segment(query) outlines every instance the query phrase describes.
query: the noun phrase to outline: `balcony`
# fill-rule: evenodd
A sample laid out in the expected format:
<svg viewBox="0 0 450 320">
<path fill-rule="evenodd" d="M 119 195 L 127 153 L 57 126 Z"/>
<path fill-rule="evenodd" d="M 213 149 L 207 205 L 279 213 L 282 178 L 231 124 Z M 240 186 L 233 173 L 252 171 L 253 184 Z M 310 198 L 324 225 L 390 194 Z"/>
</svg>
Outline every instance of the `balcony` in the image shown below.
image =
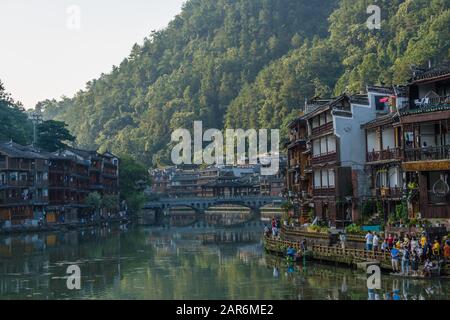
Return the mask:
<svg viewBox="0 0 450 320">
<path fill-rule="evenodd" d="M 5 184 L 9 187 L 30 187 L 34 185 L 34 183 L 35 182 L 26 180 L 26 181 L 21 180 L 18 180 L 14 181 L 10 181 Z"/>
<path fill-rule="evenodd" d="M 450 160 L 450 145 L 445 146 L 431 147 L 416 148 L 406 149 L 405 152 L 405 162 L 419 161 L 438 160 Z"/>
<path fill-rule="evenodd" d="M 401 198 L 403 194 L 402 188 L 396 187 L 382 187 L 376 189 L 376 196 L 384 198 Z"/>
<path fill-rule="evenodd" d="M 401 159 L 401 150 L 398 148 L 392 148 L 394 149 L 389 149 L 377 151 L 367 152 L 366 159 L 368 163 L 386 160 L 396 160 Z"/>
<path fill-rule="evenodd" d="M 313 189 L 313 196 L 335 196 L 336 194 L 336 189 L 334 188 L 316 188 L 318 189 Z"/>
<path fill-rule="evenodd" d="M 448 103 L 450 103 L 450 95 L 446 95 L 446 96 L 435 97 L 418 99 L 414 101 L 414 105 L 417 107 L 425 107 L 428 105 L 438 105 Z"/>
<path fill-rule="evenodd" d="M 337 154 L 336 152 L 332 152 L 332 153 L 317 155 L 319 156 L 314 156 L 311 160 L 311 165 L 321 164 L 322 163 L 333 162 L 337 161 Z"/>
<path fill-rule="evenodd" d="M 322 125 L 318 127 L 312 129 L 312 136 L 317 136 L 330 131 L 333 129 L 333 122 L 329 122 L 324 125 Z"/>
<path fill-rule="evenodd" d="M 31 199 L 15 198 L 0 198 L 0 205 L 28 205 L 30 204 L 32 200 Z"/>
</svg>

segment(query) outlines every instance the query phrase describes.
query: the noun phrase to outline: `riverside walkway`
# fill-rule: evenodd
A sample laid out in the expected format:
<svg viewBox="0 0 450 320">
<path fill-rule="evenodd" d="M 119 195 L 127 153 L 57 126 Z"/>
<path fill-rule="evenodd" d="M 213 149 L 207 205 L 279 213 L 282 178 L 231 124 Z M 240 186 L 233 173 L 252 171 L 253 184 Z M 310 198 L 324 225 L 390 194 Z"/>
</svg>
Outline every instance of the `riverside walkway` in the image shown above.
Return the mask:
<svg viewBox="0 0 450 320">
<path fill-rule="evenodd" d="M 375 251 L 377 252 L 362 249 L 346 248 L 345 250 L 338 246 L 312 245 L 307 247 L 305 254 L 305 258 L 309 258 L 314 260 L 331 262 L 350 265 L 348 266 L 366 266 L 372 264 L 378 265 L 383 269 L 392 272 L 391 257 L 389 252 Z M 285 255 L 286 249 L 290 246 L 294 248 L 302 257 L 301 242 L 277 239 L 270 238 L 266 237 L 264 240 L 264 247 L 267 252 L 279 255 Z M 449 264 L 448 262 L 441 267 L 441 275 L 449 275 Z"/>
<path fill-rule="evenodd" d="M 334 246 L 313 245 L 308 247 L 306 253 L 306 257 L 316 260 L 340 263 L 349 265 L 350 266 L 357 266 L 362 263 L 371 264 L 377 264 L 382 268 L 388 270 L 392 270 L 391 263 L 391 258 L 389 252 L 384 252 L 378 251 L 376 252 L 359 249 L 347 248 L 345 250 L 340 247 Z M 293 241 L 265 238 L 264 243 L 265 250 L 271 253 L 274 253 L 278 255 L 284 255 L 289 246 L 293 247 L 298 253 L 302 252 L 301 247 L 301 243 Z"/>
</svg>

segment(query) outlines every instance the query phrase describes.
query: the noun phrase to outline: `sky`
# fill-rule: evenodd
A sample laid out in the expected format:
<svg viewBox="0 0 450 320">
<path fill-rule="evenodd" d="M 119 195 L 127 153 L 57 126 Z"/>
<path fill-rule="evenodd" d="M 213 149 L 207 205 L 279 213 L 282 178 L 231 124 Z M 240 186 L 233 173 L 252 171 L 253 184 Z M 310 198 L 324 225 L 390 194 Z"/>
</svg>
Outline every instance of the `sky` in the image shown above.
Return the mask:
<svg viewBox="0 0 450 320">
<path fill-rule="evenodd" d="M 142 44 L 145 37 L 149 36 L 151 31 L 162 29 L 179 13 L 185 0 L 0 0 L 0 79 L 14 99 L 23 103 L 26 108 L 33 108 L 38 101 L 53 98 L 57 99 L 64 95 L 71 97 L 78 91 L 85 88 L 87 82 L 111 71 L 113 65 L 119 65 L 129 54 L 134 43 Z"/>
</svg>

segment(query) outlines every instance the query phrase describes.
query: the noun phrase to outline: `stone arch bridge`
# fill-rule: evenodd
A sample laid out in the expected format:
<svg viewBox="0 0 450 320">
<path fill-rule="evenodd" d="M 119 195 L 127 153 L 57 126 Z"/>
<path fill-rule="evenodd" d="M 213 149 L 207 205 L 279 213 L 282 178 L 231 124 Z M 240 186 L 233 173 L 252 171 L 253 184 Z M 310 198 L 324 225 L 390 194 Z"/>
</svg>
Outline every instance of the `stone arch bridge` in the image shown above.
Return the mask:
<svg viewBox="0 0 450 320">
<path fill-rule="evenodd" d="M 207 197 L 185 198 L 164 198 L 147 203 L 144 207 L 144 209 L 163 210 L 178 207 L 189 207 L 200 213 L 204 213 L 209 208 L 215 206 L 226 204 L 232 204 L 244 206 L 254 210 L 258 210 L 262 207 L 271 204 L 279 205 L 283 202 L 283 197 L 271 196 L 239 196 L 237 197 Z"/>
</svg>

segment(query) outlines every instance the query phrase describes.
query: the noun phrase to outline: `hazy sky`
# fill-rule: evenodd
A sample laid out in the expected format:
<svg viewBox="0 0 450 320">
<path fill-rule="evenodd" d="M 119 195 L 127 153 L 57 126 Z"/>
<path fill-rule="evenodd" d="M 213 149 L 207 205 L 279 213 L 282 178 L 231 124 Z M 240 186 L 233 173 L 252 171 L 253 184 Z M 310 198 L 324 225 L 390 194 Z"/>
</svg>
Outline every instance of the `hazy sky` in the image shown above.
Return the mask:
<svg viewBox="0 0 450 320">
<path fill-rule="evenodd" d="M 151 31 L 164 28 L 173 17 L 180 12 L 184 0 L 0 0 L 0 79 L 16 101 L 20 101 L 28 108 L 33 107 L 38 101 L 50 98 L 58 98 L 63 95 L 71 96 L 80 89 L 84 89 L 86 82 L 110 71 L 113 65 L 119 65 L 123 58 L 127 57 L 134 43 L 142 44 L 143 40 Z"/>
</svg>

